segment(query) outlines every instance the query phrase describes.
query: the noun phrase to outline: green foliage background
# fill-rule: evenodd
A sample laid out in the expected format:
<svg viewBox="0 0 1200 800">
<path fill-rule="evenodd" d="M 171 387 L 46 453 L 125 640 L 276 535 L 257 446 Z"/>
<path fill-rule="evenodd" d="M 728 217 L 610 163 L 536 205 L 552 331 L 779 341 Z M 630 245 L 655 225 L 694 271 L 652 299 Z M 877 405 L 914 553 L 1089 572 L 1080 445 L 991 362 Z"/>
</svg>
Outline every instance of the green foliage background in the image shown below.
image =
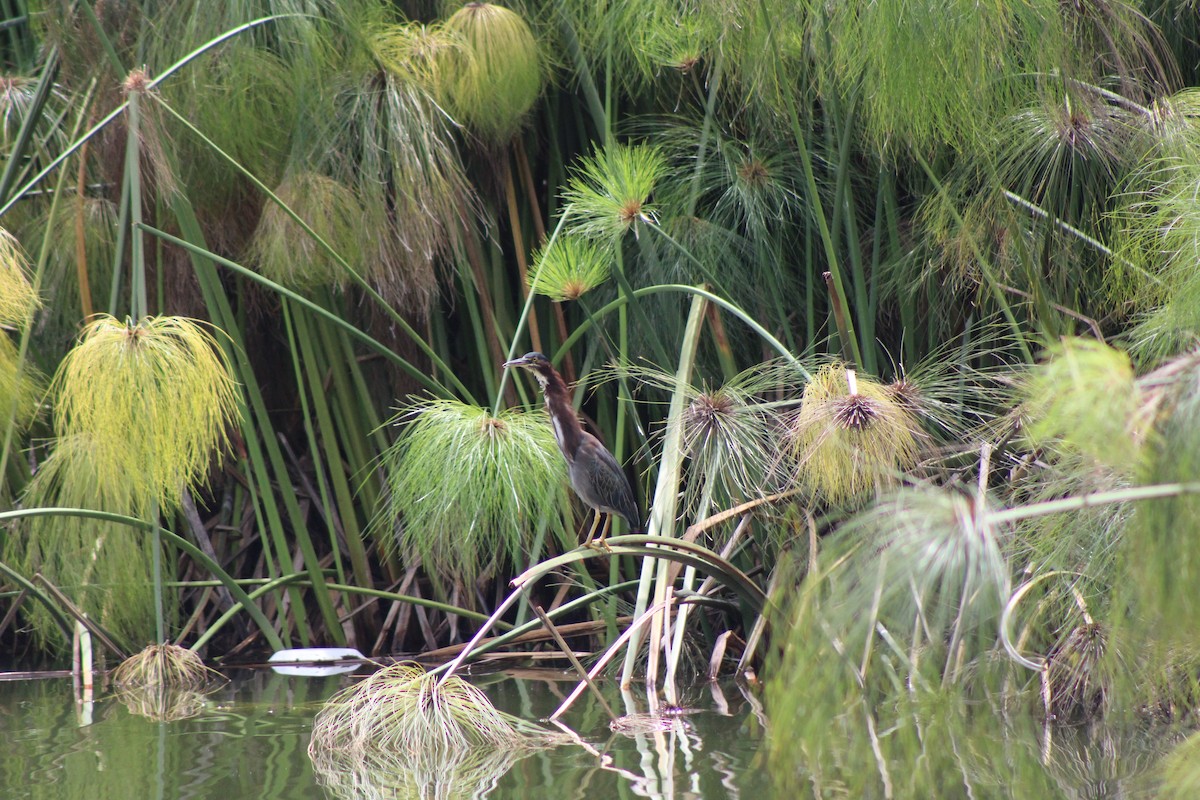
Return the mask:
<svg viewBox="0 0 1200 800">
<path fill-rule="evenodd" d="M 769 647 L 728 601 L 686 615 L 668 672 L 690 651 L 701 670 L 720 631 L 734 628 L 747 644 L 724 665 L 766 663 L 768 705 L 803 735 L 776 744 L 779 765 L 803 763 L 803 748 L 859 700 L 926 702 L 922 690 L 965 692 L 948 702 L 1012 695 L 1067 715 L 1194 706 L 1197 465 L 1192 444 L 1197 363 L 1197 27 L 1190 2 L 823 2 L 668 0 L 486 4 L 310 0 L 79 2 L 6 3 L 0 38 L 0 563 L 3 567 L 0 644 L 30 660 L 65 658 L 71 617 L 85 615 L 124 652 L 159 637 L 176 639 L 214 657 L 268 645 L 349 644 L 371 653 L 422 652 L 465 640 L 519 571 L 569 548 L 590 519 L 570 492 L 534 386 L 500 368 L 511 355 L 540 349 L 564 372 L 582 417 L 627 467 L 656 536 L 692 536 L 771 592 Z M 639 577 L 639 561 L 614 556 L 608 569 L 566 566 L 554 591 L 608 640 L 620 614 L 710 581 L 644 569 L 637 592 L 595 592 Z M 173 362 L 148 345 L 127 374 L 93 353 L 94 320 L 193 348 Z M 56 505 L 127 516 L 150 527 L 46 511 Z M 771 675 L 810 674 L 807 691 Z M 232 609 L 251 590 L 254 613 Z"/>
</svg>

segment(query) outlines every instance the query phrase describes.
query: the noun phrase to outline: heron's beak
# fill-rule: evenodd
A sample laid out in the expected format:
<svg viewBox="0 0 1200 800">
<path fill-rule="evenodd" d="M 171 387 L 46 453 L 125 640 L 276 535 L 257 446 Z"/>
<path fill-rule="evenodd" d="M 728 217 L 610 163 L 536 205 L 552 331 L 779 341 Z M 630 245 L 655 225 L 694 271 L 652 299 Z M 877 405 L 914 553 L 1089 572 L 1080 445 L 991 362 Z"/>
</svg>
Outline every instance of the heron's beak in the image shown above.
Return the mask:
<svg viewBox="0 0 1200 800">
<path fill-rule="evenodd" d="M 502 366 L 505 368 L 520 367 L 525 366 L 528 362 L 523 356 L 518 358 L 504 362 Z"/>
</svg>

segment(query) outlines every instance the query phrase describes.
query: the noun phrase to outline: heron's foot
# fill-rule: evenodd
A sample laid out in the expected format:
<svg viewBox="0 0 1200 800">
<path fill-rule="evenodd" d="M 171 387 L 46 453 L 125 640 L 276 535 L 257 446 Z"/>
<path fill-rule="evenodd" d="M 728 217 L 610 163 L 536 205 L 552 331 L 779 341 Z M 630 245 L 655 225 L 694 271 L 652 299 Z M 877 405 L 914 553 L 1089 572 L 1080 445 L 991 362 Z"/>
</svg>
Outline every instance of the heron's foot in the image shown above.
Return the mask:
<svg viewBox="0 0 1200 800">
<path fill-rule="evenodd" d="M 612 554 L 612 549 L 606 541 L 607 537 L 605 535 L 593 540 L 590 540 L 583 545 L 588 548 L 609 554 Z"/>
<path fill-rule="evenodd" d="M 612 548 L 608 547 L 608 543 L 605 536 L 601 536 L 596 539 L 590 539 L 582 544 L 591 551 L 597 551 L 601 553 L 612 553 Z"/>
<path fill-rule="evenodd" d="M 604 520 L 604 525 L 600 525 L 602 513 L 597 511 L 592 525 L 587 537 L 582 546 L 586 548 L 601 551 L 607 553 L 612 553 L 611 547 L 606 542 L 611 523 L 611 516 L 607 516 Z"/>
</svg>

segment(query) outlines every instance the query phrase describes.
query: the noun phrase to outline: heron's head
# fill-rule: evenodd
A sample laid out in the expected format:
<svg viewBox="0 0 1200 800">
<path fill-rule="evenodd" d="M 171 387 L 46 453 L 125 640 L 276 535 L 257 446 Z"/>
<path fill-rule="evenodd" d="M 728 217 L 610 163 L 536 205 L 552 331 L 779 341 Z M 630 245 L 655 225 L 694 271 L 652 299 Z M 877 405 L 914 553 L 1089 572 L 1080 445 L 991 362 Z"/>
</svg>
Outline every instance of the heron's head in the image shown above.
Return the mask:
<svg viewBox="0 0 1200 800">
<path fill-rule="evenodd" d="M 520 367 L 535 370 L 541 368 L 552 369 L 549 359 L 543 354 L 539 352 L 530 352 L 520 357 L 504 362 L 503 367 Z"/>
<path fill-rule="evenodd" d="M 533 373 L 541 386 L 545 387 L 556 373 L 548 358 L 540 352 L 530 352 L 520 357 L 507 361 L 502 365 L 507 368 L 516 367 L 525 369 Z"/>
</svg>

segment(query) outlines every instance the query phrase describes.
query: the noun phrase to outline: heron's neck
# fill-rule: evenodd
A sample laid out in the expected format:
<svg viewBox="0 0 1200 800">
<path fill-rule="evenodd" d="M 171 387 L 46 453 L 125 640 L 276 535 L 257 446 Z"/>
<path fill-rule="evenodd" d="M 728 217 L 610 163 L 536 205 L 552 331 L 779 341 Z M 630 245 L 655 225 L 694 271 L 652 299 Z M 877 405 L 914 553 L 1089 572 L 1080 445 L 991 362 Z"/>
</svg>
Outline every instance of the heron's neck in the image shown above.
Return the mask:
<svg viewBox="0 0 1200 800">
<path fill-rule="evenodd" d="M 570 392 L 560 377 L 555 374 L 544 375 L 539 373 L 544 394 L 546 409 L 551 419 L 556 439 L 561 449 L 569 458 L 573 458 L 581 440 L 583 431 L 572 404 Z"/>
</svg>

